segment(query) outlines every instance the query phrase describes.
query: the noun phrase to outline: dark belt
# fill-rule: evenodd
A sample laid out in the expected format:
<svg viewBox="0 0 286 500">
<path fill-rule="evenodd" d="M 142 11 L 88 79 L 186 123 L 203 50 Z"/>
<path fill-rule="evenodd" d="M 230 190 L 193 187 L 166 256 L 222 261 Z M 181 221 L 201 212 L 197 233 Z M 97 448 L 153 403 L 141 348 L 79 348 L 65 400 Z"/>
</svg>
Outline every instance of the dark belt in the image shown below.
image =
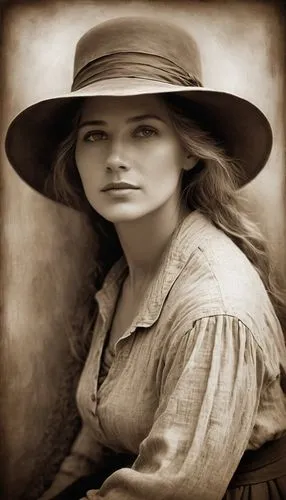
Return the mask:
<svg viewBox="0 0 286 500">
<path fill-rule="evenodd" d="M 257 450 L 249 450 L 245 452 L 233 477 L 229 485 L 228 489 L 236 488 L 236 487 L 253 484 L 264 482 L 286 475 L 286 435 L 276 440 L 265 443 L 262 447 Z"/>
</svg>

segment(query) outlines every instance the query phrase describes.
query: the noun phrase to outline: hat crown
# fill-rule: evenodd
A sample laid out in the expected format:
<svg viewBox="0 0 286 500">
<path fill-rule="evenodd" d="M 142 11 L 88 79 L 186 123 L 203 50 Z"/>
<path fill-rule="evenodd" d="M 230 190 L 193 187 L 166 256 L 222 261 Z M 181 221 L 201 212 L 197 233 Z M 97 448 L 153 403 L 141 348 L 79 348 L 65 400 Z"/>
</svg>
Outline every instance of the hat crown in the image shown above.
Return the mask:
<svg viewBox="0 0 286 500">
<path fill-rule="evenodd" d="M 199 51 L 195 40 L 185 31 L 181 28 L 173 24 L 163 20 L 158 21 L 147 17 L 124 17 L 110 20 L 103 22 L 91 29 L 81 37 L 77 44 L 74 63 L 74 79 L 80 71 L 92 62 L 100 58 L 114 54 L 125 53 L 136 53 L 153 55 L 168 60 L 180 67 L 193 77 L 201 81 L 201 63 Z"/>
</svg>

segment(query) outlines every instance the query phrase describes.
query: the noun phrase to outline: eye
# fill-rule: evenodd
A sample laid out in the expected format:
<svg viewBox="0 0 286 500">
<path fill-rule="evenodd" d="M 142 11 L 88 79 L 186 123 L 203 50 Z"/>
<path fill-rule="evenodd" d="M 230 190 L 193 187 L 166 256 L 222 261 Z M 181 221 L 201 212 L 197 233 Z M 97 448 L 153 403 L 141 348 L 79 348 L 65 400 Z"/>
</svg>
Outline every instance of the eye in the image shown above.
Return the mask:
<svg viewBox="0 0 286 500">
<path fill-rule="evenodd" d="M 134 132 L 134 136 L 143 138 L 147 138 L 155 136 L 158 133 L 156 129 L 152 127 L 148 126 L 141 126 L 137 128 L 136 129 Z"/>
<path fill-rule="evenodd" d="M 91 130 L 93 131 L 88 131 L 85 135 L 84 133 L 83 140 L 86 142 L 93 142 L 105 140 L 107 139 L 107 135 L 106 132 L 99 130 Z"/>
</svg>

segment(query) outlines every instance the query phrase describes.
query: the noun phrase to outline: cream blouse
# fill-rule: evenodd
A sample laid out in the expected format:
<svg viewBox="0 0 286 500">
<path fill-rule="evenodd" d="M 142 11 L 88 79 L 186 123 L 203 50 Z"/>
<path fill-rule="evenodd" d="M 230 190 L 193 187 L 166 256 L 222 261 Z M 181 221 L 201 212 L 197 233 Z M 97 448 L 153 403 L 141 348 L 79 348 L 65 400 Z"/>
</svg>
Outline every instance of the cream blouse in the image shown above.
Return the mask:
<svg viewBox="0 0 286 500">
<path fill-rule="evenodd" d="M 245 450 L 258 448 L 266 441 L 277 438 L 286 433 L 286 399 L 281 387 L 281 374 L 286 372 L 286 350 L 281 328 L 258 274 L 245 256 L 228 237 L 196 210 L 188 216 L 174 233 L 157 274 L 150 285 L 132 325 L 118 341 L 113 352 L 107 347 L 103 349 L 121 286 L 127 272 L 126 261 L 122 258 L 110 271 L 101 290 L 96 294 L 99 310 L 90 351 L 77 390 L 77 402 L 84 426 L 73 446 L 71 453 L 63 463 L 54 486 L 70 482 L 85 474 L 96 472 L 98 463 L 109 458 L 107 453 L 125 452 L 136 456 L 130 468 L 124 467 L 111 474 L 103 483 L 97 497 L 107 500 L 220 500 Z"/>
</svg>

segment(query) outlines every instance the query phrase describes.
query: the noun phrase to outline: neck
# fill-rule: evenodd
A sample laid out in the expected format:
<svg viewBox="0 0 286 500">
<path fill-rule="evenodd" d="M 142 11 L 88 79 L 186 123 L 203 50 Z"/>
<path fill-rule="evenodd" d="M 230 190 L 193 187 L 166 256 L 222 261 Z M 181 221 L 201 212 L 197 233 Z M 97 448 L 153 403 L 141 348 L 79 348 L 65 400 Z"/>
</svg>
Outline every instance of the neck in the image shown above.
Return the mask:
<svg viewBox="0 0 286 500">
<path fill-rule="evenodd" d="M 119 223 L 115 225 L 118 236 L 128 265 L 129 271 L 128 281 L 131 288 L 140 288 L 144 282 L 148 281 L 159 265 L 161 257 L 169 242 L 174 231 L 190 211 L 175 206 L 171 199 L 166 205 L 151 213 L 139 219 L 132 221 Z"/>
</svg>

